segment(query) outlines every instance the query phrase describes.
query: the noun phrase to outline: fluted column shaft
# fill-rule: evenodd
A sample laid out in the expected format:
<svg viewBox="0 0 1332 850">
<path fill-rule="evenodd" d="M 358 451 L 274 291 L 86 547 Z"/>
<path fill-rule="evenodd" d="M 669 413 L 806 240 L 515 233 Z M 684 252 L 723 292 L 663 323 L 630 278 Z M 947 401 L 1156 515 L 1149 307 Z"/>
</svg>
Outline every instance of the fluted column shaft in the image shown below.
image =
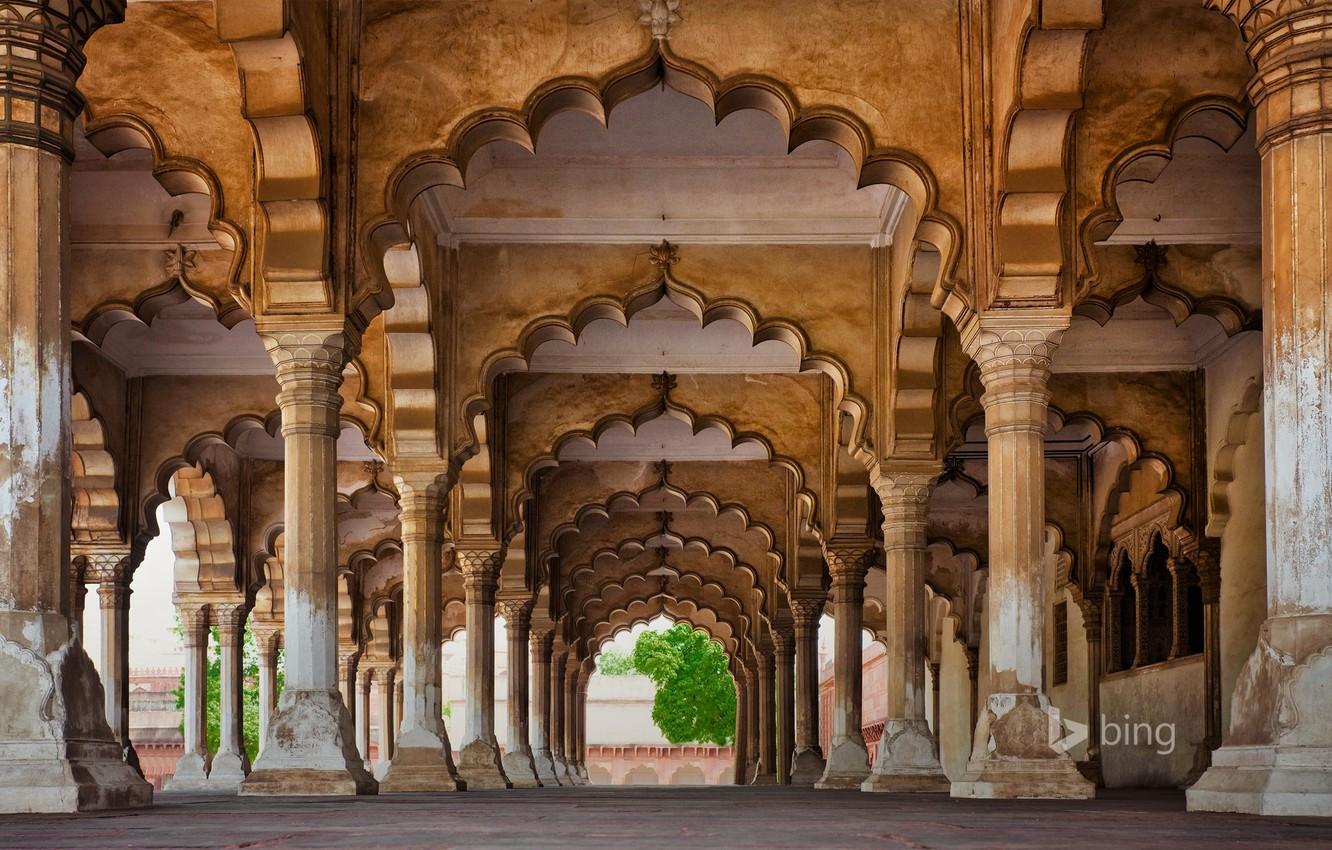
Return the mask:
<svg viewBox="0 0 1332 850">
<path fill-rule="evenodd" d="M 342 316 L 301 318 L 298 324 L 262 321 L 259 333 L 276 367 L 284 446 L 284 610 L 285 686 L 262 754 L 240 789 L 242 795 L 284 795 L 316 792 L 329 795 L 375 794 L 378 785 L 366 771 L 355 748 L 353 723 L 339 689 L 337 660 L 336 443 L 340 430 L 342 370 L 359 343 Z"/>
<path fill-rule="evenodd" d="M 209 613 L 207 607 L 200 605 L 179 608 L 184 656 L 183 688 L 184 694 L 183 717 L 183 751 L 177 762 L 174 773 L 165 786 L 167 790 L 205 790 L 211 756 L 207 748 L 207 719 L 206 706 L 209 624 Z"/>
<path fill-rule="evenodd" d="M 986 423 L 989 479 L 989 572 L 986 610 L 991 694 L 980 714 L 967 774 L 951 788 L 954 796 L 1086 798 L 1094 796 L 1094 786 L 1079 773 L 1065 750 L 1053 748 L 1049 729 L 1059 721 L 1042 689 L 1045 602 L 1042 571 L 1045 522 L 1044 435 L 1048 419 L 1050 359 L 1070 321 L 1067 314 L 1016 309 L 977 316 L 961 329 L 964 348 L 980 367 Z"/>
<path fill-rule="evenodd" d="M 895 470 L 875 482 L 883 513 L 887 612 L 887 695 L 886 718 L 871 775 L 861 787 L 867 791 L 947 791 L 950 786 L 939 761 L 937 739 L 926 720 L 925 689 L 925 576 L 928 560 L 926 528 L 930 493 L 938 468 L 923 468 L 916 470 Z"/>
<path fill-rule="evenodd" d="M 824 607 L 824 599 L 820 597 L 795 597 L 791 599 L 795 650 L 794 750 L 789 784 L 811 786 L 822 777 L 825 766 L 820 740 L 819 719 L 819 674 L 818 635 L 819 623 Z"/>
<path fill-rule="evenodd" d="M 219 790 L 233 792 L 248 772 L 250 767 L 243 740 L 243 637 L 246 612 L 242 601 L 212 605 L 212 616 L 218 630 L 220 662 L 220 707 L 218 752 L 214 755 L 209 773 L 209 785 Z"/>
<path fill-rule="evenodd" d="M 259 680 L 258 684 L 259 694 L 259 751 L 261 754 L 266 744 L 277 699 L 277 672 L 278 656 L 281 640 L 281 632 L 270 626 L 262 630 L 256 629 L 255 634 L 259 652 L 258 664 Z"/>
<path fill-rule="evenodd" d="M 132 568 L 129 552 L 124 550 L 92 552 L 86 556 L 88 578 L 97 582 L 101 616 L 101 673 L 103 681 L 106 718 L 112 732 L 120 742 L 126 761 L 137 768 L 138 760 L 129 736 L 129 622 Z"/>
<path fill-rule="evenodd" d="M 357 736 L 357 748 L 362 757 L 364 763 L 369 764 L 369 752 L 371 725 L 370 720 L 372 701 L 373 672 L 366 667 L 358 671 L 358 709 L 356 718 Z"/>
<path fill-rule="evenodd" d="M 395 719 L 395 670 L 386 666 L 379 669 L 376 676 L 376 685 L 380 702 L 380 723 L 378 747 L 378 764 L 381 769 L 390 762 L 393 756 L 396 724 Z"/>
<path fill-rule="evenodd" d="M 832 580 L 832 601 L 835 633 L 834 648 L 834 696 L 830 748 L 823 777 L 816 783 L 815 788 L 858 788 L 869 773 L 868 755 L 862 731 L 863 654 L 862 645 L 864 583 L 873 555 L 873 550 L 867 541 L 835 541 L 825 545 L 825 553 Z"/>
</svg>

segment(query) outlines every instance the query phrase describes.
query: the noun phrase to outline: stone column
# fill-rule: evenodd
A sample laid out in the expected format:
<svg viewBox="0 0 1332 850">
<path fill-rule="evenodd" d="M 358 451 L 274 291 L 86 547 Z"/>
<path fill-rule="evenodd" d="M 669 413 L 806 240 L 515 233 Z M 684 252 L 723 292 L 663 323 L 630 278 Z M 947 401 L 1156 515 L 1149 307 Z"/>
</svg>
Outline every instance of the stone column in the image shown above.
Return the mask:
<svg viewBox="0 0 1332 850">
<path fill-rule="evenodd" d="M 4 682 L 3 745 L 0 749 L 0 812 L 60 812 L 145 806 L 151 803 L 151 788 L 123 759 L 120 741 L 106 723 L 95 668 L 83 649 L 80 632 L 72 622 L 69 549 L 70 341 L 64 282 L 69 254 L 68 164 L 73 158 L 74 128 L 84 104 L 74 85 L 84 65 L 83 45 L 98 27 L 123 19 L 125 0 L 9 1 L 0 34 L 0 202 L 0 450 L 0 648 L 0 682 Z"/>
<path fill-rule="evenodd" d="M 1332 346 L 1332 131 L 1332 4 L 1325 0 L 1208 1 L 1238 22 L 1256 72 L 1248 91 L 1255 110 L 1257 143 L 1262 162 L 1264 382 L 1264 441 L 1266 468 L 1267 614 L 1256 647 L 1235 686 L 1229 731 L 1205 775 L 1188 790 L 1188 809 L 1296 816 L 1332 812 L 1332 719 L 1327 698 L 1332 688 L 1332 459 L 1327 448 L 1332 442 Z"/>
<path fill-rule="evenodd" d="M 470 789 L 512 788 L 512 784 L 504 772 L 494 728 L 495 700 L 495 599 L 504 552 L 498 544 L 483 548 L 466 548 L 459 544 L 455 557 L 463 576 L 466 604 L 467 654 L 464 740 L 460 752 L 459 773 Z"/>
<path fill-rule="evenodd" d="M 355 728 L 357 719 L 357 709 L 356 692 L 357 676 L 360 653 L 359 649 L 350 651 L 339 651 L 337 664 L 338 672 L 338 688 L 341 696 Z"/>
<path fill-rule="evenodd" d="M 756 659 L 746 671 L 747 692 L 746 697 L 747 755 L 746 784 L 755 784 L 760 765 L 761 755 L 760 751 L 759 686 L 757 666 L 758 663 Z"/>
<path fill-rule="evenodd" d="M 1149 599 L 1153 591 L 1154 578 L 1135 572 L 1129 575 L 1131 585 L 1134 589 L 1135 613 L 1135 639 L 1133 668 L 1147 664 L 1149 656 L 1148 647 L 1149 634 L 1148 623 L 1148 611 Z"/>
<path fill-rule="evenodd" d="M 551 705 L 549 716 L 549 734 L 553 765 L 556 778 L 560 785 L 571 785 L 564 749 L 564 689 L 565 651 L 559 650 L 552 653 L 549 682 Z"/>
<path fill-rule="evenodd" d="M 1204 658 L 1205 723 L 1204 738 L 1196 750 L 1195 764 L 1184 784 L 1191 785 L 1211 766 L 1213 753 L 1222 744 L 1222 707 L 1220 629 L 1220 599 L 1221 581 L 1219 548 L 1209 545 L 1201 549 L 1195 557 L 1203 604 L 1204 636 L 1203 652 Z"/>
<path fill-rule="evenodd" d="M 586 785 L 591 783 L 586 764 L 587 739 L 586 732 L 586 711 L 588 687 L 591 670 L 585 667 L 580 672 L 577 686 L 575 703 L 577 711 L 575 729 L 576 744 L 575 751 L 576 772 L 581 784 Z"/>
<path fill-rule="evenodd" d="M 206 698 L 208 661 L 209 613 L 205 605 L 191 605 L 179 608 L 185 661 L 183 680 L 184 699 L 183 714 L 183 752 L 177 761 L 175 771 L 165 785 L 163 790 L 182 791 L 209 791 L 207 780 L 211 757 L 207 747 L 207 729 Z"/>
<path fill-rule="evenodd" d="M 861 722 L 863 653 L 862 648 L 863 600 L 865 578 L 873 556 L 873 550 L 868 541 L 835 541 L 825 545 L 825 553 L 832 580 L 832 600 L 835 625 L 834 658 L 834 695 L 830 749 L 824 774 L 814 787 L 821 789 L 858 789 L 869 774 L 868 752 L 864 741 Z"/>
<path fill-rule="evenodd" d="M 560 784 L 556 776 L 550 743 L 551 703 L 551 651 L 554 631 L 548 626 L 531 629 L 530 644 L 533 689 L 531 703 L 532 716 L 529 725 L 532 757 L 538 780 L 544 786 L 556 786 Z"/>
<path fill-rule="evenodd" d="M 563 724 L 563 751 L 567 774 L 572 785 L 583 785 L 578 770 L 577 732 L 577 707 L 578 661 L 571 651 L 566 657 L 562 693 L 562 700 L 564 705 Z"/>
<path fill-rule="evenodd" d="M 393 756 L 395 734 L 395 672 L 392 666 L 387 665 L 377 668 L 375 681 L 380 702 L 380 723 L 377 762 L 375 766 L 375 775 L 381 779 L 388 770 Z"/>
<path fill-rule="evenodd" d="M 141 774 L 138 758 L 129 734 L 129 622 L 132 568 L 129 552 L 125 549 L 89 553 L 86 557 L 88 570 L 98 583 L 102 633 L 101 654 L 106 720 L 120 744 L 125 761 Z"/>
<path fill-rule="evenodd" d="M 1045 520 L 1044 434 L 1048 417 L 1050 358 L 1070 321 L 1066 315 L 1025 310 L 993 313 L 975 317 L 961 329 L 964 349 L 979 365 L 983 384 L 989 471 L 989 585 L 986 609 L 989 650 L 989 695 L 979 717 L 966 774 L 951 787 L 953 796 L 980 797 L 1091 798 L 1095 787 L 1080 774 L 1068 754 L 1051 746 L 1062 737 L 1057 713 L 1042 690 L 1044 607 L 1042 564 Z"/>
<path fill-rule="evenodd" d="M 301 316 L 298 327 L 268 321 L 259 331 L 275 364 L 284 443 L 284 528 L 285 685 L 263 751 L 239 792 L 243 795 L 349 795 L 375 793 L 378 787 L 356 751 L 351 716 L 344 705 L 337 682 L 336 443 L 340 428 L 342 370 L 357 342 L 340 316 L 324 323 Z"/>
<path fill-rule="evenodd" d="M 71 629 L 78 632 L 81 639 L 87 598 L 86 559 L 80 555 L 72 559 L 70 563 L 68 612 Z"/>
<path fill-rule="evenodd" d="M 390 758 L 397 758 L 401 748 L 402 719 L 404 708 L 404 690 L 401 663 L 394 670 L 393 704 L 394 732 L 393 748 Z"/>
<path fill-rule="evenodd" d="M 794 749 L 789 784 L 801 786 L 813 786 L 822 776 L 826 767 L 821 749 L 819 723 L 819 680 L 818 637 L 819 622 L 824 608 L 823 597 L 793 597 L 790 602 L 792 610 L 795 652 Z"/>
<path fill-rule="evenodd" d="M 508 724 L 506 746 L 501 761 L 504 771 L 513 787 L 522 788 L 540 787 L 529 739 L 529 671 L 528 648 L 530 636 L 531 600 L 506 600 L 498 603 L 497 611 L 505 619 L 508 644 Z"/>
<path fill-rule="evenodd" d="M 924 682 L 926 618 L 925 605 L 925 576 L 929 560 L 926 527 L 930 494 L 938 469 L 924 467 L 916 471 L 899 471 L 883 476 L 875 485 L 882 505 L 885 558 L 887 614 L 887 704 L 886 719 L 871 774 L 861 787 L 865 791 L 945 792 L 950 786 L 939 760 L 937 737 L 927 725 Z M 937 726 L 937 698 L 934 705 Z"/>
<path fill-rule="evenodd" d="M 749 750 L 748 696 L 747 671 L 742 665 L 732 672 L 736 690 L 735 750 L 735 785 L 747 785 L 750 778 L 747 771 L 750 763 Z"/>
<path fill-rule="evenodd" d="M 461 790 L 465 787 L 454 764 L 442 716 L 441 621 L 443 603 L 441 593 L 441 566 L 443 553 L 445 509 L 449 482 L 433 463 L 423 469 L 400 461 L 393 470 L 399 497 L 404 573 L 402 615 L 402 678 L 394 685 L 402 687 L 401 730 L 391 764 L 381 778 L 381 793 Z"/>
<path fill-rule="evenodd" d="M 252 626 L 259 652 L 258 664 L 259 668 L 259 751 L 261 755 L 267 739 L 277 699 L 277 673 L 278 655 L 281 643 L 281 631 L 271 625 L 261 626 Z"/>
<path fill-rule="evenodd" d="M 367 667 L 358 671 L 359 682 L 358 709 L 356 718 L 357 732 L 357 746 L 367 770 L 371 769 L 371 762 L 369 756 L 372 698 L 373 671 Z"/>
<path fill-rule="evenodd" d="M 1171 643 L 1168 654 L 1168 659 L 1175 659 L 1189 654 L 1188 640 L 1187 587 L 1190 576 L 1188 564 L 1180 558 L 1170 557 L 1166 560 L 1171 582 Z"/>
<path fill-rule="evenodd" d="M 1078 601 L 1084 624 L 1087 646 L 1087 697 L 1088 713 L 1086 759 L 1079 766 L 1080 772 L 1098 787 L 1103 786 L 1101 753 L 1100 688 L 1104 662 L 1102 606 L 1096 599 L 1082 596 Z"/>
<path fill-rule="evenodd" d="M 775 662 L 774 683 L 776 706 L 775 711 L 777 782 L 788 785 L 791 781 L 791 762 L 794 749 L 794 726 L 795 686 L 794 681 L 795 643 L 793 633 L 778 628 L 773 634 Z"/>
<path fill-rule="evenodd" d="M 775 658 L 771 652 L 761 652 L 757 660 L 757 687 L 756 691 L 758 722 L 758 752 L 757 769 L 752 783 L 758 785 L 777 785 L 777 733 L 775 719 L 776 702 L 775 687 Z"/>
<path fill-rule="evenodd" d="M 243 639 L 246 613 L 243 602 L 219 603 L 211 605 L 213 619 L 218 629 L 220 656 L 220 691 L 219 748 L 212 761 L 208 777 L 209 788 L 216 792 L 235 793 L 249 771 L 250 767 L 243 740 Z"/>
<path fill-rule="evenodd" d="M 979 687 L 979 647 L 966 646 L 964 651 L 966 660 L 969 683 L 969 727 L 974 729 L 978 721 Z"/>
</svg>

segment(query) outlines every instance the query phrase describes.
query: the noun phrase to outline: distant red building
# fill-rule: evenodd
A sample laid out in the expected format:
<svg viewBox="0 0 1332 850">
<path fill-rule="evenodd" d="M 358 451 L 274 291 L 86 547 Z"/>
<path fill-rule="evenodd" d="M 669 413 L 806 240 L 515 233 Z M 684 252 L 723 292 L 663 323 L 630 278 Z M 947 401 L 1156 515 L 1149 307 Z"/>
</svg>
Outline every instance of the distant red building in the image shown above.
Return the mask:
<svg viewBox="0 0 1332 850">
<path fill-rule="evenodd" d="M 130 671 L 130 738 L 138 755 L 141 769 L 154 788 L 160 790 L 165 779 L 173 774 L 177 761 L 183 752 L 182 715 L 176 704 L 175 690 L 180 687 L 181 668 L 151 668 Z"/>
<path fill-rule="evenodd" d="M 886 650 L 877 642 L 871 642 L 862 652 L 862 731 L 872 763 L 886 720 L 887 684 L 887 673 Z M 819 728 L 822 751 L 825 755 L 830 751 L 834 684 L 833 665 L 830 661 L 821 666 L 819 692 Z"/>
</svg>

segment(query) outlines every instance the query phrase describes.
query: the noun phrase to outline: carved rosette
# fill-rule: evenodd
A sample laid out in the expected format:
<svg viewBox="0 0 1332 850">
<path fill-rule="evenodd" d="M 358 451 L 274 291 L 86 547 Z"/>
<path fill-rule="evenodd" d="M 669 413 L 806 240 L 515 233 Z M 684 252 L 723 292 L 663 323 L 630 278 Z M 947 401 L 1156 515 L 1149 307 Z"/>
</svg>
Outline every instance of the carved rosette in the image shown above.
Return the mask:
<svg viewBox="0 0 1332 850">
<path fill-rule="evenodd" d="M 493 606 L 498 585 L 499 573 L 504 557 L 503 549 L 459 549 L 455 550 L 456 563 L 463 576 L 464 589 L 469 603 L 476 602 Z"/>
<path fill-rule="evenodd" d="M 976 318 L 964 328 L 962 341 L 964 349 L 980 368 L 985 391 L 981 401 L 986 411 L 986 435 L 1013 430 L 1044 430 L 1050 395 L 1048 387 L 1052 357 L 1070 323 L 1070 317 L 1062 315 L 1031 316 L 1015 312 L 1010 315 L 998 313 Z"/>
<path fill-rule="evenodd" d="M 0 9 L 0 86 L 5 108 L 0 118 L 0 141 L 43 149 L 73 160 L 73 128 L 85 104 L 75 85 L 86 63 L 82 48 L 99 27 L 123 21 L 127 0 L 5 0 Z"/>
<path fill-rule="evenodd" d="M 276 367 L 276 377 L 280 387 L 276 400 L 282 412 L 282 432 L 284 436 L 307 435 L 337 438 L 340 431 L 339 416 L 342 400 L 338 391 L 342 381 L 342 371 L 356 347 L 355 340 L 342 327 L 334 330 L 266 330 L 260 332 L 265 346 Z"/>
<path fill-rule="evenodd" d="M 930 494 L 938 474 L 933 473 L 896 473 L 883 476 L 874 485 L 882 506 L 884 546 L 886 551 L 906 549 L 923 550 L 928 544 L 926 529 Z"/>
<path fill-rule="evenodd" d="M 817 634 L 818 625 L 826 604 L 826 599 L 819 597 L 795 597 L 790 600 L 795 635 L 796 639 L 813 634 Z"/>
<path fill-rule="evenodd" d="M 1250 58 L 1257 70 L 1249 86 L 1249 98 L 1255 106 L 1258 146 L 1260 153 L 1295 137 L 1332 131 L 1332 98 L 1327 94 L 1332 83 L 1332 3 L 1327 0 L 1207 0 L 1207 5 L 1229 16 L 1238 26 L 1247 45 Z"/>
</svg>

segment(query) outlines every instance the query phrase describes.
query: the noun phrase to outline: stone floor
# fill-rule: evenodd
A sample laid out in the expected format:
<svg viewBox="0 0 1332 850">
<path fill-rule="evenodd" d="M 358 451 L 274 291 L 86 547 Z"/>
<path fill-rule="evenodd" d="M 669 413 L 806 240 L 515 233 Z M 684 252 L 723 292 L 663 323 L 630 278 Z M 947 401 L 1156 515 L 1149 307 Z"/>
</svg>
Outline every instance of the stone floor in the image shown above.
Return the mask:
<svg viewBox="0 0 1332 850">
<path fill-rule="evenodd" d="M 1185 813 L 1183 794 L 1171 792 L 1112 793 L 1093 802 L 957 801 L 939 795 L 907 796 L 769 788 L 604 787 L 437 795 L 399 795 L 348 800 L 246 798 L 159 794 L 155 808 L 143 812 L 70 816 L 0 816 L 0 848 L 320 848 L 675 847 L 702 848 L 771 847 L 1035 848 L 1098 847 L 1209 848 L 1332 847 L 1332 819 L 1280 819 Z"/>
</svg>

